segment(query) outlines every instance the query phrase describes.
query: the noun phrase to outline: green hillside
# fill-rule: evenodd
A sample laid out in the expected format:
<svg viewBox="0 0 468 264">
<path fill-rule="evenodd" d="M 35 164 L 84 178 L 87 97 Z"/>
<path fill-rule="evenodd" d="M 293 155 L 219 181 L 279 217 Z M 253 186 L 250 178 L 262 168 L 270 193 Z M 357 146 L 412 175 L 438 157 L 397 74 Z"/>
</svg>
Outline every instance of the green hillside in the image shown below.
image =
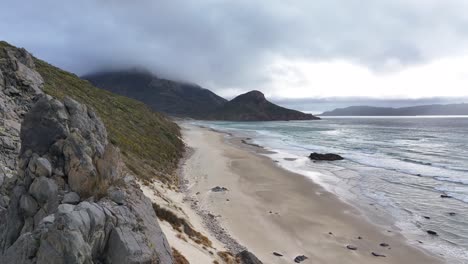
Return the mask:
<svg viewBox="0 0 468 264">
<path fill-rule="evenodd" d="M 45 82 L 44 91 L 51 96 L 61 99 L 65 96 L 69 96 L 80 102 L 93 107 L 104 123 L 108 131 L 110 141 L 121 149 L 126 166 L 131 170 L 142 180 L 149 180 L 154 178 L 173 183 L 177 181 L 174 173 L 184 148 L 180 133 L 180 128 L 165 115 L 155 112 L 139 101 L 116 95 L 112 93 L 95 87 L 87 81 L 81 79 L 75 75 L 53 66 L 35 57 L 36 70 L 42 75 Z M 7 42 L 0 42 L 0 58 L 4 58 L 3 47 L 12 47 Z"/>
</svg>

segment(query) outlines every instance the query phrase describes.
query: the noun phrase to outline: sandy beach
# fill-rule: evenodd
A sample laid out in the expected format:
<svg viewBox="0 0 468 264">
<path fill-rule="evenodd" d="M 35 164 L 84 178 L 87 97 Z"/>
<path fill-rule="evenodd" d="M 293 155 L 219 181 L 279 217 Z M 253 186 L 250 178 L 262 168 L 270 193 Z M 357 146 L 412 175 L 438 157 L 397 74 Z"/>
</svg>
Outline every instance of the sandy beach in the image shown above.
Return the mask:
<svg viewBox="0 0 468 264">
<path fill-rule="evenodd" d="M 224 134 L 204 128 L 182 123 L 184 141 L 193 150 L 193 154 L 185 161 L 181 169 L 186 183 L 186 196 L 195 204 L 199 211 L 208 212 L 214 216 L 219 224 L 233 239 L 253 253 L 265 263 L 294 263 L 293 259 L 300 254 L 309 257 L 304 263 L 442 263 L 442 260 L 408 244 L 405 238 L 392 226 L 378 226 L 369 222 L 358 210 L 342 201 L 333 194 L 326 191 L 320 186 L 304 176 L 289 172 L 281 168 L 270 159 L 259 154 L 260 148 L 243 144 L 240 138 L 229 138 Z M 217 186 L 226 187 L 226 191 L 215 192 L 210 189 Z M 348 249 L 348 245 L 355 247 L 355 251 Z M 284 256 L 274 256 L 273 252 L 279 253 Z M 373 252 L 383 256 L 372 256 Z M 380 246 L 381 242 L 389 245 Z"/>
</svg>

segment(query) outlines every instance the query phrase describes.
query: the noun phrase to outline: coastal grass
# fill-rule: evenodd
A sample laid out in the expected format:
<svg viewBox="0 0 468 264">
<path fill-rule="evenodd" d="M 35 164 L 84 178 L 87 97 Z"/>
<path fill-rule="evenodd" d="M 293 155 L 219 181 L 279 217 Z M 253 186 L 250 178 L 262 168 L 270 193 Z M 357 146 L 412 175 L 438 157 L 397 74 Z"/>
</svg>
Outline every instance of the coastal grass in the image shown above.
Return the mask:
<svg viewBox="0 0 468 264">
<path fill-rule="evenodd" d="M 206 247 L 212 247 L 212 242 L 205 236 L 201 233 L 192 228 L 190 224 L 183 218 L 179 217 L 171 211 L 167 209 L 162 207 L 155 203 L 153 203 L 153 208 L 156 214 L 160 220 L 168 222 L 174 229 L 180 232 L 184 232 L 190 239 L 196 243 Z"/>
<path fill-rule="evenodd" d="M 44 79 L 44 91 L 48 94 L 59 99 L 68 96 L 93 108 L 105 124 L 110 142 L 120 148 L 126 167 L 144 182 L 149 182 L 155 178 L 168 183 L 177 184 L 178 177 L 174 177 L 178 162 L 185 148 L 181 139 L 180 128 L 165 115 L 153 111 L 141 102 L 106 91 L 95 87 L 90 83 L 69 72 L 64 71 L 41 60 L 35 58 L 36 69 Z"/>
<path fill-rule="evenodd" d="M 173 248 L 172 247 L 172 252 L 174 259 L 174 264 L 190 264 L 189 262 L 177 249 Z"/>
<path fill-rule="evenodd" d="M 237 263 L 234 256 L 230 252 L 226 251 L 220 251 L 216 253 L 222 259 L 224 263 L 232 264 Z"/>
</svg>

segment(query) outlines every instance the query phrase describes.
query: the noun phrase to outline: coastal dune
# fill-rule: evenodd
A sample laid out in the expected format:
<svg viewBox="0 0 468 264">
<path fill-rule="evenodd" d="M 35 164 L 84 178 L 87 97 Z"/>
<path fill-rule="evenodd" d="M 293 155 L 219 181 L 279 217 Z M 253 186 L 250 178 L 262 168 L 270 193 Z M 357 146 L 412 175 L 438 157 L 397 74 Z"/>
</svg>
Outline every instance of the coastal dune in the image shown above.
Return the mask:
<svg viewBox="0 0 468 264">
<path fill-rule="evenodd" d="M 240 138 L 228 137 L 224 134 L 204 128 L 182 123 L 183 136 L 186 143 L 193 150 L 193 154 L 187 159 L 182 167 L 182 172 L 186 181 L 187 195 L 201 214 L 209 213 L 214 218 L 221 228 L 241 245 L 245 247 L 265 263 L 292 263 L 295 256 L 303 255 L 309 258 L 302 263 L 443 263 L 443 260 L 409 244 L 407 240 L 399 233 L 397 228 L 390 226 L 378 226 L 368 221 L 358 210 L 342 201 L 335 195 L 326 191 L 320 186 L 304 176 L 289 172 L 281 168 L 273 161 L 261 154 L 262 149 L 242 143 Z M 215 191 L 211 189 L 217 186 L 222 187 Z M 275 256 L 274 251 L 284 256 Z"/>
</svg>

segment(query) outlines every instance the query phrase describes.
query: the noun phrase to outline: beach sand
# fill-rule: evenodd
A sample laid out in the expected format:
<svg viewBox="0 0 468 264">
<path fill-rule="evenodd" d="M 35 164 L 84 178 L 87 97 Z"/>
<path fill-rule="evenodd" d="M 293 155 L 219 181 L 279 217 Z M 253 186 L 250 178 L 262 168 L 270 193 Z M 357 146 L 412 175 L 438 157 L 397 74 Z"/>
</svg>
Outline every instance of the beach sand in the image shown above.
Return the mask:
<svg viewBox="0 0 468 264">
<path fill-rule="evenodd" d="M 215 216 L 221 227 L 235 239 L 265 263 L 294 263 L 293 259 L 300 254 L 309 257 L 304 263 L 443 263 L 441 259 L 435 257 L 420 249 L 409 245 L 404 237 L 392 226 L 378 226 L 371 223 L 355 208 L 345 203 L 333 194 L 326 191 L 320 186 L 304 176 L 289 172 L 281 168 L 270 159 L 257 153 L 261 149 L 241 143 L 241 139 L 227 139 L 225 134 L 187 124 L 182 122 L 184 142 L 193 150 L 193 154 L 187 159 L 182 167 L 182 173 L 187 183 L 186 195 L 196 204 L 200 211 L 209 212 Z M 214 192 L 210 190 L 216 186 L 226 187 L 228 191 Z M 372 252 L 386 255 L 383 257 L 372 256 Z M 356 246 L 356 250 L 346 249 L 347 245 Z M 274 256 L 272 252 L 277 252 L 285 256 Z M 381 247 L 380 243 L 387 243 L 389 247 Z"/>
</svg>

